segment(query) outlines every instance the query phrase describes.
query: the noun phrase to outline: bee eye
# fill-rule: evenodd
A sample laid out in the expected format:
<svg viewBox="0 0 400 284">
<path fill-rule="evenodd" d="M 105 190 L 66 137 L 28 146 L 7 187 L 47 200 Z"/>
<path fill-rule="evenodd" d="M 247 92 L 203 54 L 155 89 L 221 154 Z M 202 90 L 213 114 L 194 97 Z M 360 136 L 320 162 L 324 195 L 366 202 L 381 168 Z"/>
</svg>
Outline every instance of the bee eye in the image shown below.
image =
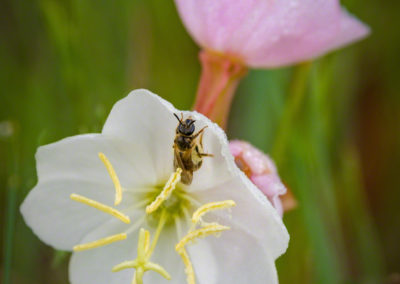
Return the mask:
<svg viewBox="0 0 400 284">
<path fill-rule="evenodd" d="M 189 126 L 188 131 L 190 133 L 186 134 L 189 135 L 193 134 L 194 130 L 195 132 L 195 127 L 193 123 Z"/>
<path fill-rule="evenodd" d="M 194 124 L 182 124 L 180 125 L 179 126 L 179 132 L 183 134 L 184 135 L 189 135 L 193 134 L 194 130 L 195 132 L 195 128 Z"/>
</svg>

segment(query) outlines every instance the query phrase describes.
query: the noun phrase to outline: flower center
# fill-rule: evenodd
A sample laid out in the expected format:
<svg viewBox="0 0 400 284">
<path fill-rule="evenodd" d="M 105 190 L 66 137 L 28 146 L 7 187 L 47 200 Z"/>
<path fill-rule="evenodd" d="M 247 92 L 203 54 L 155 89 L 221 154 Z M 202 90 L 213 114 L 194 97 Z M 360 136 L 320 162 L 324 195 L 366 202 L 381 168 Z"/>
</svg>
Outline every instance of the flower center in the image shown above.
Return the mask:
<svg viewBox="0 0 400 284">
<path fill-rule="evenodd" d="M 188 213 L 194 211 L 194 202 L 198 203 L 193 196 L 185 190 L 185 189 L 181 184 L 177 184 L 172 192 L 158 206 L 155 210 L 147 214 L 147 220 L 150 225 L 156 227 L 159 222 L 162 212 L 165 212 L 166 216 L 166 226 L 173 225 L 176 219 L 184 218 L 190 214 Z M 150 201 L 144 206 L 147 208 L 161 195 L 164 189 L 164 185 L 159 185 L 154 187 L 152 191 L 147 192 L 143 198 Z"/>
</svg>

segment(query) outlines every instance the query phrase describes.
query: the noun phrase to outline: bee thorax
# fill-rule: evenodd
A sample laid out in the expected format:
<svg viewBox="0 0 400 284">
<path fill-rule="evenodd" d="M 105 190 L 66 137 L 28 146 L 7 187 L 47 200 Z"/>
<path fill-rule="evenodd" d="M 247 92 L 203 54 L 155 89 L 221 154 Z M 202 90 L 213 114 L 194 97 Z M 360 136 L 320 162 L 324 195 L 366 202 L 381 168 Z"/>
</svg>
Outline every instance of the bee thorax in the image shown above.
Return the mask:
<svg viewBox="0 0 400 284">
<path fill-rule="evenodd" d="M 179 149 L 183 151 L 186 150 L 188 150 L 192 148 L 192 139 L 191 137 L 187 137 L 180 135 L 176 137 L 175 142 Z"/>
</svg>

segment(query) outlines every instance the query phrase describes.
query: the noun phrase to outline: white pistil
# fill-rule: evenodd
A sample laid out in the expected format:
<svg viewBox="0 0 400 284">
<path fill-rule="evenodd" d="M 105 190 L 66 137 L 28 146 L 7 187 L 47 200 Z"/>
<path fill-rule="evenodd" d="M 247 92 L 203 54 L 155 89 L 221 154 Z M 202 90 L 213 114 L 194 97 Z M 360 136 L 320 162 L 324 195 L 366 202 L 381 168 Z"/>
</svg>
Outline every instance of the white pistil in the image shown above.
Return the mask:
<svg viewBox="0 0 400 284">
<path fill-rule="evenodd" d="M 177 183 L 180 181 L 181 177 L 182 169 L 178 168 L 170 177 L 166 184 L 161 192 L 151 204 L 146 207 L 146 213 L 149 214 L 153 212 L 158 209 L 161 204 L 166 200 L 167 200 L 175 188 Z"/>
<path fill-rule="evenodd" d="M 124 240 L 128 237 L 127 236 L 125 233 L 120 233 L 122 234 L 118 234 L 101 239 L 88 243 L 74 246 L 73 250 L 76 251 L 81 251 L 96 248 L 102 246 L 107 245 L 114 242 Z"/>
<path fill-rule="evenodd" d="M 160 274 L 165 278 L 169 280 L 172 278 L 165 269 L 161 266 L 155 263 L 150 262 L 149 260 L 157 242 L 161 231 L 165 223 L 166 216 L 163 211 L 154 239 L 150 247 L 150 233 L 144 229 L 140 229 L 139 236 L 137 252 L 137 258 L 132 261 L 125 261 L 113 267 L 112 271 L 117 272 L 129 268 L 134 268 L 135 271 L 132 283 L 141 284 L 143 283 L 143 276 L 145 271 L 152 270 Z"/>
<path fill-rule="evenodd" d="M 155 233 L 152 244 L 147 252 L 146 257 L 148 259 L 150 258 L 154 250 L 160 236 L 161 232 L 164 227 L 165 223 L 166 223 L 167 219 L 166 211 L 164 209 L 161 214 L 161 216 Z"/>
<path fill-rule="evenodd" d="M 118 177 L 111 163 L 104 154 L 100 152 L 98 155 L 101 161 L 102 161 L 106 168 L 111 178 L 115 188 L 115 200 L 114 205 L 119 205 L 122 200 L 122 190 L 120 182 Z"/>
<path fill-rule="evenodd" d="M 73 200 L 79 202 L 97 209 L 113 216 L 125 223 L 128 224 L 130 223 L 130 218 L 126 215 L 119 211 L 111 207 L 96 201 L 77 194 L 71 194 L 70 197 Z"/>
</svg>

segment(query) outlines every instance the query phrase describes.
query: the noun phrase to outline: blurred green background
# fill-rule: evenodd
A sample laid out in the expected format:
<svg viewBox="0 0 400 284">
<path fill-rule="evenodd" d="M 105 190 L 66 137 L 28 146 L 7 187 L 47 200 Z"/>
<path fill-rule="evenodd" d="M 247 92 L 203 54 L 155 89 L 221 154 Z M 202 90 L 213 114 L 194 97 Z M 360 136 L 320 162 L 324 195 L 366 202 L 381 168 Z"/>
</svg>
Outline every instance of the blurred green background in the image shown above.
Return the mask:
<svg viewBox="0 0 400 284">
<path fill-rule="evenodd" d="M 276 158 L 282 178 L 295 195 L 300 206 L 284 215 L 284 220 L 291 235 L 289 250 L 277 262 L 281 283 L 400 283 L 400 95 L 400 16 L 400 1 L 346 0 L 341 3 L 372 27 L 372 34 L 367 40 L 319 59 L 311 64 L 267 71 L 261 70 L 253 71 L 242 81 L 235 99 L 228 132 L 229 137 L 248 140 Z M 68 254 L 56 252 L 41 242 L 24 223 L 18 209 L 21 202 L 36 182 L 34 155 L 37 147 L 75 134 L 100 131 L 107 115 L 114 103 L 134 88 L 147 88 L 174 103 L 177 108 L 188 109 L 194 100 L 199 74 L 198 49 L 185 30 L 177 14 L 173 1 L 107 0 L 2 0 L 0 4 L 0 165 L 1 283 L 67 283 Z M 293 96 L 303 96 L 299 104 L 292 100 Z"/>
</svg>

